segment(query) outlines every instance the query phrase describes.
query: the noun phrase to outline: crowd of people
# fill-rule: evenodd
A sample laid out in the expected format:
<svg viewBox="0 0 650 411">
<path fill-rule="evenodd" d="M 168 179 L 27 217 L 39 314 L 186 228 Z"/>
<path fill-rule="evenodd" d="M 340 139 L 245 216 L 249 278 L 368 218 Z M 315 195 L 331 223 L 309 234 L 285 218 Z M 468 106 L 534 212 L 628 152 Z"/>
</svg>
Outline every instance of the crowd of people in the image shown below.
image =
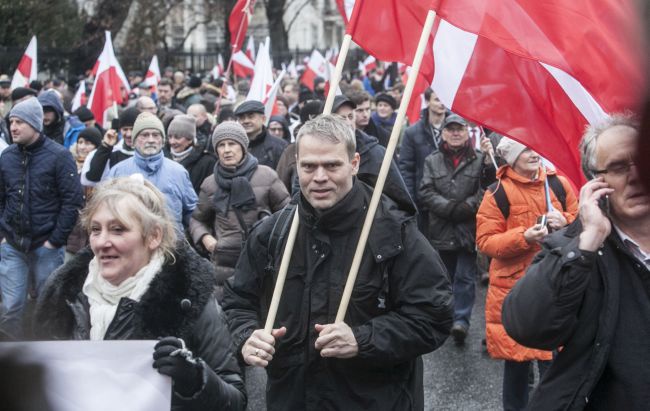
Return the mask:
<svg viewBox="0 0 650 411">
<path fill-rule="evenodd" d="M 457 346 L 466 343 L 479 280 L 488 282 L 485 337 L 488 355 L 503 362 L 503 409 L 644 409 L 650 377 L 642 365 L 650 361 L 650 197 L 639 180 L 635 147 L 640 126 L 630 115 L 617 115 L 587 129 L 580 149 L 587 183 L 576 197 L 573 186 L 528 146 L 479 126 L 446 109 L 432 89 L 426 90 L 420 120 L 402 128 L 343 323 L 334 320 L 391 133 L 404 88 L 400 82 L 389 87 L 380 68 L 361 78 L 346 77 L 329 115 L 323 115 L 325 81 L 317 78 L 310 89 L 294 78 L 284 79 L 272 116 L 267 117 L 262 101 L 246 100 L 248 79 L 236 82 L 236 94 L 227 95 L 223 79 L 205 79 L 169 69 L 153 91 L 137 73 L 129 76 L 134 90 L 111 123 L 105 123 L 84 106 L 70 110 L 71 95 L 64 82 L 55 80 L 10 90 L 6 76 L 0 77 L 0 286 L 0 340 L 49 339 L 77 340 L 160 339 L 152 354 L 153 367 L 173 380 L 172 409 L 244 409 L 247 401 L 242 369 L 248 365 L 267 368 L 266 402 L 269 410 L 318 409 L 424 409 L 422 356 L 439 348 L 450 335 Z M 271 332 L 263 330 L 294 211 L 300 221 L 278 312 Z M 529 401 L 529 377 L 536 363 L 540 381 Z M 37 300 L 34 317 L 24 315 L 30 300 Z"/>
</svg>

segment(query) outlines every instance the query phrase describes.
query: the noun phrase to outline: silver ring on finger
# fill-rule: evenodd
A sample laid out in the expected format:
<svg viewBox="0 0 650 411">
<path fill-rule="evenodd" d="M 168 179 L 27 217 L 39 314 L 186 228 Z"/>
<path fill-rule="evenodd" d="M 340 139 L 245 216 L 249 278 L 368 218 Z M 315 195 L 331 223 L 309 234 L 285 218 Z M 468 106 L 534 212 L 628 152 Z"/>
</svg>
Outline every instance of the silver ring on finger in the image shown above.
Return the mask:
<svg viewBox="0 0 650 411">
<path fill-rule="evenodd" d="M 255 356 L 258 357 L 259 357 L 260 350 L 258 349 L 256 349 L 254 353 Z"/>
</svg>

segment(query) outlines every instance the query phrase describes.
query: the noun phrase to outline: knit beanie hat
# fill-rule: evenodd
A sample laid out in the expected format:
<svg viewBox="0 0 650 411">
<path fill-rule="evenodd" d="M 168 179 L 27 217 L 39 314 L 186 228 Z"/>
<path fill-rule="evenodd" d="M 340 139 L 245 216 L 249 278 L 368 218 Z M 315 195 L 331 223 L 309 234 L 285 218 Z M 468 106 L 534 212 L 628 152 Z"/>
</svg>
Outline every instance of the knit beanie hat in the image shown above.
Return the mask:
<svg viewBox="0 0 650 411">
<path fill-rule="evenodd" d="M 140 112 L 136 107 L 130 107 L 125 110 L 119 115 L 119 128 L 126 127 L 133 127 L 136 120 Z"/>
<path fill-rule="evenodd" d="M 14 101 L 19 100 L 23 98 L 28 96 L 32 96 L 36 97 L 37 95 L 37 91 L 33 89 L 25 87 L 17 87 L 12 91 L 11 96 L 11 100 Z"/>
<path fill-rule="evenodd" d="M 42 132 L 43 126 L 43 115 L 44 117 L 43 108 L 37 98 L 31 98 L 31 97 L 14 106 L 10 111 L 9 118 L 16 117 L 28 124 L 37 131 Z"/>
<path fill-rule="evenodd" d="M 247 152 L 249 141 L 245 130 L 241 124 L 233 121 L 225 121 L 217 126 L 214 131 L 212 137 L 212 144 L 216 153 L 218 143 L 223 140 L 230 139 L 238 143 L 242 146 L 244 156 Z"/>
<path fill-rule="evenodd" d="M 394 97 L 386 93 L 380 93 L 375 96 L 375 101 L 376 103 L 380 102 L 384 102 L 391 106 L 392 110 L 396 110 L 398 106 L 397 102 Z"/>
<path fill-rule="evenodd" d="M 165 134 L 164 127 L 160 119 L 155 115 L 149 112 L 143 112 L 138 115 L 133 126 L 132 134 L 132 138 L 134 142 L 135 142 L 139 133 L 146 129 L 154 129 L 160 132 L 163 138 L 163 141 L 165 141 Z"/>
<path fill-rule="evenodd" d="M 75 114 L 81 122 L 87 122 L 85 121 L 95 120 L 94 114 L 85 106 L 80 106 L 78 109 L 73 112 L 74 116 Z"/>
<path fill-rule="evenodd" d="M 510 167 L 514 167 L 516 161 L 523 151 L 527 149 L 526 146 L 516 141 L 504 136 L 500 141 L 496 148 L 497 154 L 505 160 L 510 166 Z"/>
<path fill-rule="evenodd" d="M 78 133 L 78 138 L 82 138 L 87 141 L 91 143 L 96 147 L 100 147 L 103 138 L 100 131 L 96 127 L 92 126 L 93 127 L 86 127 L 85 129 L 81 130 L 79 134 Z"/>
<path fill-rule="evenodd" d="M 169 126 L 167 132 L 168 136 L 174 135 L 178 137 L 182 137 L 192 141 L 196 142 L 196 121 L 194 117 L 190 115 L 182 114 L 174 117 Z"/>
</svg>

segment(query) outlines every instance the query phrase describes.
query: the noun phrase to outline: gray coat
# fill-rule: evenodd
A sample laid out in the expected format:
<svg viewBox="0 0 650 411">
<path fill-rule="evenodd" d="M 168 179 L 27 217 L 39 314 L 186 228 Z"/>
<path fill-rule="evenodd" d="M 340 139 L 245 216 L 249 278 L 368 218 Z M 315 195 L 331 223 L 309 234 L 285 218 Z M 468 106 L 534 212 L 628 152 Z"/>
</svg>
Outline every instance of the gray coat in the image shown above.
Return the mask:
<svg viewBox="0 0 650 411">
<path fill-rule="evenodd" d="M 476 221 L 475 216 L 482 199 L 483 191 L 480 186 L 479 182 L 483 165 L 483 154 L 476 150 L 471 150 L 455 169 L 451 160 L 441 151 L 436 151 L 427 157 L 424 164 L 424 173 L 419 189 L 419 202 L 427 209 L 429 217 L 428 229 L 425 234 L 435 249 L 442 250 L 457 250 L 463 248 L 470 250 L 474 250 Z M 453 222 L 451 217 L 459 203 L 464 203 L 473 210 L 472 215 L 461 221 Z"/>
</svg>

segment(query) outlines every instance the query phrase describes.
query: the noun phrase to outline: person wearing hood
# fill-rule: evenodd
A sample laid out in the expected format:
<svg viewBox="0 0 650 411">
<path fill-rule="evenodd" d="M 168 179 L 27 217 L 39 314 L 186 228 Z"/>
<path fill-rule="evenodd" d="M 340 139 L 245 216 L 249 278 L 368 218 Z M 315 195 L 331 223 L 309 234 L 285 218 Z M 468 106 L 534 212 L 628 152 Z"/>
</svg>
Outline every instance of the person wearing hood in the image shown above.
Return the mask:
<svg viewBox="0 0 650 411">
<path fill-rule="evenodd" d="M 138 109 L 133 106 L 121 112 L 118 119 L 118 130 L 110 129 L 105 133 L 100 146 L 88 155 L 81 173 L 81 183 L 85 186 L 91 187 L 107 177 L 110 169 L 114 167 L 120 162 L 132 157 L 134 152 L 132 146 L 132 131 L 136 118 L 140 113 Z M 118 137 L 122 138 L 118 142 Z"/>
<path fill-rule="evenodd" d="M 74 161 L 70 152 L 43 135 L 43 108 L 36 98 L 31 97 L 13 106 L 9 116 L 13 143 L 3 152 L 0 164 L 0 233 L 4 238 L 0 247 L 0 288 L 2 299 L 0 310 L 0 332 L 20 339 L 23 334 L 23 315 L 28 289 L 28 274 L 32 271 L 36 293 L 40 293 L 49 275 L 63 263 L 66 241 L 76 222 L 82 203 L 82 194 Z"/>
<path fill-rule="evenodd" d="M 288 191 L 279 179 L 275 171 L 269 167 L 259 164 L 256 158 L 248 152 L 248 138 L 242 126 L 236 122 L 228 121 L 217 126 L 212 137 L 212 143 L 219 159 L 214 167 L 213 174 L 207 177 L 201 185 L 198 205 L 192 216 L 190 227 L 190 234 L 194 243 L 203 247 L 211 257 L 217 271 L 217 283 L 220 287 L 232 275 L 243 244 L 252 226 L 259 220 L 283 208 L 290 200 Z"/>
<path fill-rule="evenodd" d="M 64 109 L 61 101 L 57 93 L 53 90 L 48 90 L 37 97 L 39 102 L 43 108 L 43 134 L 52 140 L 62 145 L 64 144 L 64 130 L 65 126 Z"/>
<path fill-rule="evenodd" d="M 182 165 L 188 172 L 194 190 L 198 195 L 201 185 L 205 178 L 212 174 L 216 159 L 213 155 L 200 148 L 197 147 L 197 133 L 196 120 L 192 115 L 181 114 L 175 116 L 171 121 L 167 130 L 169 150 L 171 159 Z"/>
<path fill-rule="evenodd" d="M 528 404 L 528 377 L 532 361 L 538 360 L 540 380 L 552 360 L 552 352 L 521 345 L 514 341 L 504 328 L 502 313 L 503 303 L 506 297 L 520 280 L 527 276 L 526 271 L 541 248 L 541 244 L 551 229 L 557 230 L 574 221 L 578 212 L 578 202 L 567 180 L 542 166 L 541 156 L 524 145 L 504 136 L 497 146 L 497 154 L 508 163 L 499 168 L 497 172 L 498 182 L 495 190 L 488 190 L 481 203 L 476 218 L 476 244 L 481 252 L 492 258 L 489 271 L 490 279 L 485 308 L 487 350 L 492 359 L 504 359 L 503 388 L 503 407 L 507 410 L 523 410 Z M 554 188 L 553 177 L 564 188 L 565 204 L 556 193 L 557 189 L 547 190 L 544 185 Z M 507 216 L 499 202 L 499 192 L 503 193 L 509 208 Z M 543 409 L 575 409 L 564 406 L 557 408 L 558 400 Z M 525 311 L 536 305 L 533 300 L 527 299 Z M 563 305 L 562 312 L 567 312 L 561 300 L 556 300 L 557 304 Z M 544 310 L 551 310 L 553 304 L 544 305 Z M 558 321 L 554 327 L 563 327 L 564 322 Z M 537 219 L 543 215 L 547 223 L 542 223 Z M 548 210 L 547 200 L 553 206 Z M 576 314 L 571 314 L 574 323 Z M 567 280 L 573 277 L 566 275 Z M 561 255 L 562 251 L 554 251 Z"/>
<path fill-rule="evenodd" d="M 455 114 L 447 116 L 443 124 L 442 137 L 443 142 L 438 149 L 425 159 L 423 176 L 419 189 L 419 198 L 422 205 L 428 210 L 429 222 L 425 235 L 440 255 L 450 275 L 454 298 L 454 324 L 451 330 L 452 335 L 457 345 L 463 345 L 468 332 L 471 314 L 475 298 L 475 284 L 478 273 L 475 239 L 476 213 L 483 194 L 480 179 L 484 165 L 484 154 L 470 147 L 466 120 Z"/>
<path fill-rule="evenodd" d="M 291 143 L 292 137 L 291 132 L 289 128 L 289 124 L 285 116 L 281 115 L 275 115 L 270 118 L 267 128 L 269 135 L 279 138 L 287 142 L 287 143 Z"/>
<path fill-rule="evenodd" d="M 270 135 L 264 125 L 266 123 L 265 108 L 261 102 L 252 100 L 242 102 L 236 109 L 235 114 L 237 120 L 245 129 L 249 142 L 248 151 L 257 158 L 260 164 L 268 166 L 275 170 L 279 160 L 288 142 Z"/>
<path fill-rule="evenodd" d="M 134 156 L 119 163 L 108 172 L 109 179 L 137 174 L 142 174 L 144 178 L 156 186 L 166 197 L 166 203 L 172 216 L 176 222 L 179 232 L 183 232 L 185 227 L 189 225 L 190 216 L 196 207 L 197 197 L 190 180 L 188 171 L 181 165 L 174 161 L 164 157 L 163 148 L 165 141 L 165 132 L 162 122 L 153 113 L 143 112 L 138 115 L 132 130 L 134 150 Z"/>
</svg>

